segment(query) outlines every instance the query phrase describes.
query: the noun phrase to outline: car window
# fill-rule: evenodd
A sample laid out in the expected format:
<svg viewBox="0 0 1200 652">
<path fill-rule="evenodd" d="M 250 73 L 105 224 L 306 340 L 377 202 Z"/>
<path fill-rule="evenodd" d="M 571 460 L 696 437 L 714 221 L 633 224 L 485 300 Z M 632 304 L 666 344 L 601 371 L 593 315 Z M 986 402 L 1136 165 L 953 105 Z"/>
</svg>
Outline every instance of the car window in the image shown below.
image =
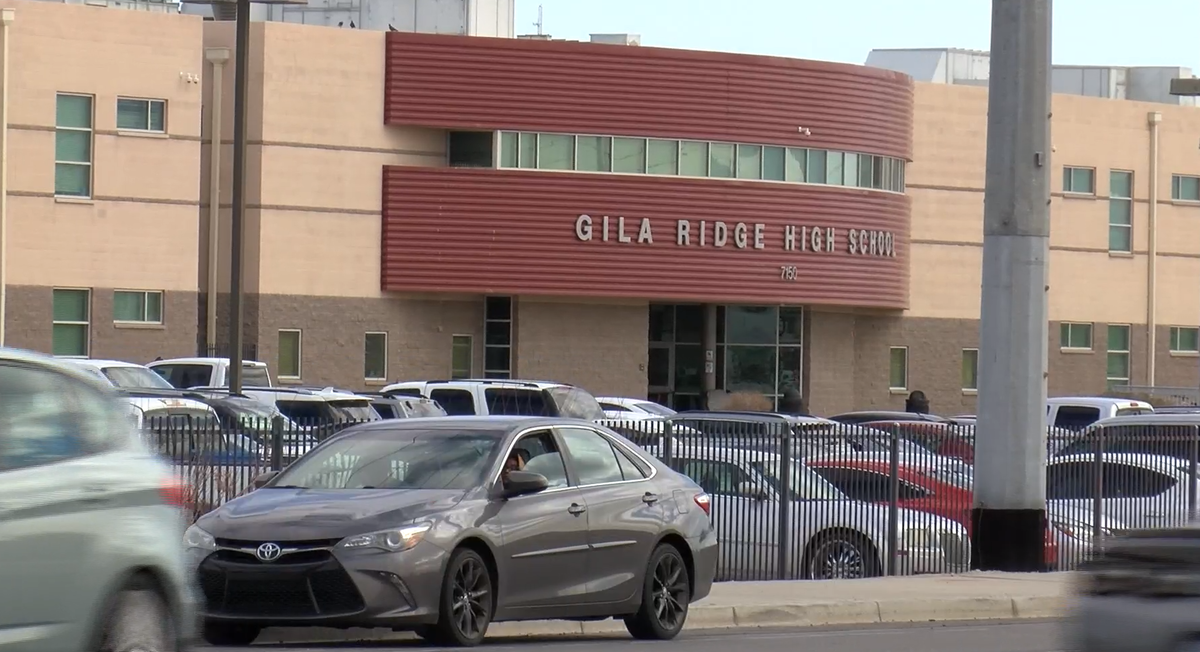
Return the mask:
<svg viewBox="0 0 1200 652">
<path fill-rule="evenodd" d="M 1060 405 L 1055 416 L 1054 426 L 1074 430 L 1081 430 L 1100 419 L 1100 408 L 1082 406 Z"/>
<path fill-rule="evenodd" d="M 46 465 L 92 454 L 111 448 L 114 442 L 116 408 L 101 395 L 89 396 L 86 387 L 56 372 L 20 365 L 0 365 L 0 470 L 12 470 Z M 88 420 L 98 418 L 104 422 L 88 424 Z"/>
<path fill-rule="evenodd" d="M 513 447 L 513 454 L 518 455 L 521 460 L 521 469 L 533 473 L 539 474 L 547 478 L 550 487 L 562 487 L 568 485 L 568 478 L 563 457 L 552 435 L 549 430 L 525 435 L 520 438 Z"/>
<path fill-rule="evenodd" d="M 211 385 L 212 366 L 205 364 L 165 364 L 152 367 L 153 371 L 161 376 L 174 387 L 184 389 Z"/>
<path fill-rule="evenodd" d="M 886 475 L 858 469 L 842 468 L 819 467 L 814 469 L 816 472 L 853 500 L 868 502 L 889 502 L 891 497 L 890 486 L 890 479 Z"/>
<path fill-rule="evenodd" d="M 1102 489 L 1104 498 L 1144 498 L 1158 496 L 1174 488 L 1178 481 L 1169 475 L 1150 469 L 1107 461 L 1103 466 L 1103 476 Z"/>
<path fill-rule="evenodd" d="M 506 388 L 500 387 L 489 387 L 484 390 L 484 396 L 488 415 L 539 416 L 554 416 L 552 408 L 546 396 L 541 390 L 535 389 Z"/>
<path fill-rule="evenodd" d="M 1091 499 L 1095 494 L 1097 477 L 1095 464 L 1086 461 L 1057 463 L 1047 466 L 1047 478 L 1046 483 L 1048 500 L 1068 500 Z"/>
<path fill-rule="evenodd" d="M 458 389 L 437 389 L 430 392 L 430 398 L 436 401 L 444 408 L 448 415 L 457 416 L 476 415 L 474 396 L 469 391 Z"/>
<path fill-rule="evenodd" d="M 793 460 L 790 469 L 790 475 L 788 487 L 792 497 L 797 500 L 835 500 L 844 498 L 837 488 L 811 469 L 801 460 Z M 751 467 L 761 474 L 777 492 L 782 490 L 780 467 L 780 462 L 777 458 L 769 461 L 756 460 L 750 462 Z"/>
<path fill-rule="evenodd" d="M 387 401 L 375 401 L 372 404 L 380 416 L 385 419 L 394 419 L 401 418 L 402 416 L 397 409 L 397 406 Z"/>
<path fill-rule="evenodd" d="M 288 418 L 302 425 L 311 425 L 317 422 L 328 420 L 332 417 L 332 413 L 325 401 L 316 400 L 310 401 L 281 399 L 276 401 L 277 408 Z"/>
<path fill-rule="evenodd" d="M 592 421 L 604 418 L 603 411 L 596 399 L 589 393 L 579 388 L 566 386 L 557 386 L 546 389 L 546 393 L 554 402 L 559 416 L 570 418 L 575 418 Z"/>
<path fill-rule="evenodd" d="M 601 401 L 599 403 L 603 410 L 607 411 L 628 412 L 633 412 L 628 408 L 619 404 Z"/>
<path fill-rule="evenodd" d="M 572 467 L 576 474 L 580 485 L 589 485 L 624 481 L 625 477 L 618 459 L 618 454 L 608 439 L 591 430 L 575 428 L 561 428 L 559 431 Z"/>
<path fill-rule="evenodd" d="M 749 475 L 736 465 L 725 461 L 707 460 L 697 460 L 678 457 L 672 466 L 701 486 L 706 493 L 723 496 L 741 496 L 746 488 L 752 486 L 752 481 Z"/>
<path fill-rule="evenodd" d="M 1139 407 L 1133 407 L 1129 408 L 1120 408 L 1116 410 L 1115 416 L 1133 416 L 1138 415 L 1153 414 L 1154 412 L 1153 408 Z"/>
<path fill-rule="evenodd" d="M 421 397 L 420 389 L 415 388 L 399 388 L 387 392 L 387 396 L 398 396 Z"/>
<path fill-rule="evenodd" d="M 372 406 L 370 401 L 365 399 L 333 399 L 326 402 L 331 413 L 338 418 L 354 422 L 363 422 L 377 420 L 379 416 Z"/>
<path fill-rule="evenodd" d="M 651 401 L 639 401 L 634 404 L 645 412 L 659 416 L 672 416 L 678 413 L 674 410 Z"/>
<path fill-rule="evenodd" d="M 169 389 L 173 387 L 166 379 L 150 370 L 142 367 L 122 367 L 104 367 L 101 372 L 108 382 L 117 388 L 126 389 L 139 389 L 143 388 L 160 389 Z"/>
<path fill-rule="evenodd" d="M 268 368 L 264 366 L 244 364 L 242 369 L 242 384 L 246 387 L 267 387 L 271 386 Z M 226 380 L 226 387 L 228 384 L 228 380 Z"/>
<path fill-rule="evenodd" d="M 427 399 L 422 399 L 414 401 L 408 401 L 405 405 L 408 410 L 411 417 L 438 417 L 447 416 L 446 412 L 437 402 Z"/>
</svg>

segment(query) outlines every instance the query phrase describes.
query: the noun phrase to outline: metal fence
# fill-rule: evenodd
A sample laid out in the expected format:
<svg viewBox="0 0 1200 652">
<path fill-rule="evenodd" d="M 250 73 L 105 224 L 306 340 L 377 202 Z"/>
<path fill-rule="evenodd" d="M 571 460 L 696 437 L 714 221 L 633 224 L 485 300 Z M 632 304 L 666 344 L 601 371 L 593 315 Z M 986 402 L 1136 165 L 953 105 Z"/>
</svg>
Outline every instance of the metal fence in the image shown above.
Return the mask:
<svg viewBox="0 0 1200 652">
<path fill-rule="evenodd" d="M 874 423 L 854 425 L 760 415 L 700 419 L 681 415 L 673 418 L 601 422 L 699 484 L 712 497 L 711 512 L 720 542 L 718 580 L 816 579 L 959 572 L 969 568 L 975 432 L 971 426 L 924 422 Z M 1179 525 L 1192 522 L 1197 506 L 1200 425 L 1120 425 L 1078 432 L 1056 431 L 1047 434 L 1045 570 L 1071 570 L 1088 557 L 1095 542 L 1120 530 Z M 282 468 L 334 433 L 355 424 L 350 421 L 289 424 L 282 419 L 242 422 L 236 426 L 167 420 L 150 420 L 143 429 L 149 443 L 177 468 L 190 487 L 196 517 L 249 490 L 260 473 Z"/>
</svg>

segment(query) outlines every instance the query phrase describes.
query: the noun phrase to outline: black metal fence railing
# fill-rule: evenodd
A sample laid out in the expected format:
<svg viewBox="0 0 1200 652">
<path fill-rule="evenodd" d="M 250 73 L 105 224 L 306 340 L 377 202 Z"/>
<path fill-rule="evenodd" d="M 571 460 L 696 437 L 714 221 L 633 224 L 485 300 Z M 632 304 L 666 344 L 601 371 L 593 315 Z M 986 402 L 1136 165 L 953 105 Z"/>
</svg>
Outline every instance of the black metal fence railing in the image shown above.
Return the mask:
<svg viewBox="0 0 1200 652">
<path fill-rule="evenodd" d="M 975 455 L 973 426 L 932 422 L 895 422 L 848 425 L 825 420 L 749 413 L 734 416 L 657 418 L 600 421 L 694 481 L 712 496 L 711 511 L 720 542 L 719 580 L 816 579 L 959 572 L 969 568 Z M 1087 559 L 1098 542 L 1123 530 L 1182 525 L 1195 521 L 1200 481 L 1200 418 L 1181 414 L 1173 424 L 1122 424 L 1047 433 L 1045 570 L 1071 570 Z M 191 489 L 195 517 L 251 489 L 258 474 L 284 467 L 333 434 L 356 423 L 350 421 L 293 423 L 280 419 L 223 424 L 166 418 L 145 420 L 142 427 L 148 443 L 176 468 Z"/>
</svg>

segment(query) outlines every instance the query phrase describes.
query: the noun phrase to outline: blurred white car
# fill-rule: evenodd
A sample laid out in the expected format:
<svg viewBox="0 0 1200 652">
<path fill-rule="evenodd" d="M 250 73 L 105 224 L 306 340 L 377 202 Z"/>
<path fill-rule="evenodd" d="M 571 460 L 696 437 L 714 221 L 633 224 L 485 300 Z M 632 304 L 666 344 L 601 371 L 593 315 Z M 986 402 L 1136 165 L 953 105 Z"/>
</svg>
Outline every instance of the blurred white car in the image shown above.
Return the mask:
<svg viewBox="0 0 1200 652">
<path fill-rule="evenodd" d="M 676 414 L 675 410 L 645 399 L 641 399 L 617 397 L 596 397 L 607 418 L 622 420 L 628 420 L 651 417 L 669 417 Z"/>
</svg>

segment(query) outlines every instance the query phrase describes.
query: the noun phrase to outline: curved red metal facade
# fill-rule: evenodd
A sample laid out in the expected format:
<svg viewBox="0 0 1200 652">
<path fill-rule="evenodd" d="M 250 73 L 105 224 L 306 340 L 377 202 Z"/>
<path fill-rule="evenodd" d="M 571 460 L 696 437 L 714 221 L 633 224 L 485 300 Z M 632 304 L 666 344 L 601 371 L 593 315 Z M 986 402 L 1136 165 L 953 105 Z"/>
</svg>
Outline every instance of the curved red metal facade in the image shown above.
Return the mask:
<svg viewBox="0 0 1200 652">
<path fill-rule="evenodd" d="M 536 171 L 388 166 L 384 168 L 382 288 L 389 291 L 644 298 L 660 301 L 834 305 L 904 309 L 908 305 L 910 199 L 905 195 L 830 186 L 646 176 L 540 172 Z M 725 230 L 723 247 L 713 241 Z"/>
<path fill-rule="evenodd" d="M 511 130 L 677 138 L 795 146 L 861 152 L 911 160 L 913 112 L 912 79 L 900 73 L 851 65 L 771 57 L 591 43 L 388 33 L 386 49 L 385 123 L 456 129 Z"/>
</svg>

